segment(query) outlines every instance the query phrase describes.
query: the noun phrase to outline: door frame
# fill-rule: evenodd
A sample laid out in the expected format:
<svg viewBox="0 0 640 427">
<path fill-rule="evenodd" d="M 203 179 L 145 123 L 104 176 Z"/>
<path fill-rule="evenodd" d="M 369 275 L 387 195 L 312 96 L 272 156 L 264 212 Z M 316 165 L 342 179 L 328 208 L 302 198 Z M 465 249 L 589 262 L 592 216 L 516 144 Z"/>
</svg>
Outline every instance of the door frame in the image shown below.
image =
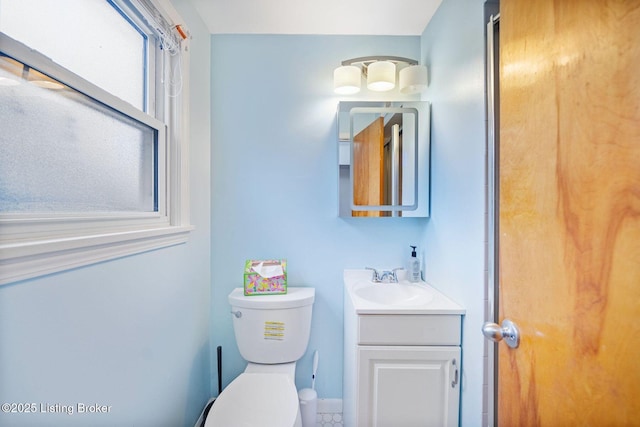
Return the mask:
<svg viewBox="0 0 640 427">
<path fill-rule="evenodd" d="M 498 241 L 499 195 L 499 106 L 498 54 L 499 44 L 495 34 L 500 19 L 499 0 L 487 0 L 484 5 L 485 38 L 486 44 L 485 56 L 486 126 L 486 167 L 485 206 L 486 212 L 485 237 L 486 241 L 485 252 L 486 273 L 485 282 L 485 322 L 499 323 Z M 486 388 L 486 395 L 483 401 L 483 412 L 487 413 L 486 426 L 497 426 L 497 408 L 498 351 L 496 343 L 484 340 L 485 350 L 485 373 L 484 384 Z"/>
</svg>

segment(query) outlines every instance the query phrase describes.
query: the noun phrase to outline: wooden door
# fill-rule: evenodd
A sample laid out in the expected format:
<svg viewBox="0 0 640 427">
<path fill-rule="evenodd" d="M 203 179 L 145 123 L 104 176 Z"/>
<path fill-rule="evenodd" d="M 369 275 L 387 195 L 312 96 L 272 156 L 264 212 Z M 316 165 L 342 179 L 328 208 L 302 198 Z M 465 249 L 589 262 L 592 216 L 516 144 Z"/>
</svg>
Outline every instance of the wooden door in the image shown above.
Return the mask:
<svg viewBox="0 0 640 427">
<path fill-rule="evenodd" d="M 640 0 L 502 0 L 500 8 L 500 56 L 499 257 L 499 317 L 510 319 L 520 327 L 521 343 L 516 350 L 499 343 L 498 390 L 498 425 L 505 426 L 625 426 L 640 425 Z"/>
<path fill-rule="evenodd" d="M 371 206 L 384 205 L 383 192 L 384 176 L 383 172 L 384 138 L 384 125 L 383 118 L 379 117 L 359 133 L 353 137 L 354 149 L 354 159 L 352 159 L 353 175 L 353 194 L 355 205 Z M 381 216 L 381 211 L 353 211 L 352 216 Z"/>
</svg>

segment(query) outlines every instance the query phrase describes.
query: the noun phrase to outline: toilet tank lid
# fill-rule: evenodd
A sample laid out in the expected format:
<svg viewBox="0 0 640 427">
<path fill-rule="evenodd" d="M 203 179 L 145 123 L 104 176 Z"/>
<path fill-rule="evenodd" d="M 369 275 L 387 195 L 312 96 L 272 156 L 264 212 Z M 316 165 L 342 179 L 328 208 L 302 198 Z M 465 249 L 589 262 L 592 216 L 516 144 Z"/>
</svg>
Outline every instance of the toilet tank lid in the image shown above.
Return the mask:
<svg viewBox="0 0 640 427">
<path fill-rule="evenodd" d="M 229 303 L 233 306 L 246 308 L 265 309 L 279 309 L 300 307 L 313 304 L 315 296 L 315 288 L 307 287 L 287 287 L 287 294 L 265 295 L 260 295 L 244 296 L 244 288 L 235 288 L 228 296 Z"/>
</svg>

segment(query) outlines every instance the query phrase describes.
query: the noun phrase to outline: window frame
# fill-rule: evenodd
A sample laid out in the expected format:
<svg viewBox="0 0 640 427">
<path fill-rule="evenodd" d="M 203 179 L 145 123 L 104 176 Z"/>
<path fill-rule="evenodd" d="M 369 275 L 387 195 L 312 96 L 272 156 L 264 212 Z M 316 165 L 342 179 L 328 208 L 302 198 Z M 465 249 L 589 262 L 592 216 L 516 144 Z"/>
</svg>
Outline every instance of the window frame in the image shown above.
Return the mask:
<svg viewBox="0 0 640 427">
<path fill-rule="evenodd" d="M 149 74 L 147 92 L 156 95 L 146 99 L 148 114 L 60 66 L 38 52 L 0 32 L 0 51 L 44 73 L 106 106 L 155 129 L 157 133 L 157 189 L 158 204 L 156 212 L 43 214 L 32 213 L 0 214 L 0 285 L 14 282 L 186 242 L 193 227 L 189 222 L 188 137 L 188 39 L 182 42 L 180 58 L 171 58 L 166 52 L 162 52 L 155 37 L 147 37 L 149 61 L 146 68 L 154 74 Z M 181 96 L 171 97 L 159 82 L 164 68 L 156 64 L 163 60 L 172 62 L 178 60 L 183 80 Z"/>
</svg>

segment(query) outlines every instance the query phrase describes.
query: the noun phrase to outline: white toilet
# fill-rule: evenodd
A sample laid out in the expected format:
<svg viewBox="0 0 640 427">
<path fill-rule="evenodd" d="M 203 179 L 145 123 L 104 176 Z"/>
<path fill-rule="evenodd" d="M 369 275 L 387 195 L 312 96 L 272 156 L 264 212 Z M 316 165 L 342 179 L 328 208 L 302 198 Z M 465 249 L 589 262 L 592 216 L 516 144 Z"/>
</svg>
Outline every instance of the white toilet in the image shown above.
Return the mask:
<svg viewBox="0 0 640 427">
<path fill-rule="evenodd" d="M 236 288 L 228 297 L 233 317 L 233 325 L 238 348 L 243 358 L 249 362 L 244 372 L 228 385 L 216 400 L 207 416 L 205 427 L 300 427 L 301 423 L 297 391 L 295 385 L 295 373 L 296 363 L 305 353 L 309 340 L 312 310 L 315 294 L 315 288 L 289 287 L 286 295 L 245 296 L 243 288 Z"/>
</svg>

